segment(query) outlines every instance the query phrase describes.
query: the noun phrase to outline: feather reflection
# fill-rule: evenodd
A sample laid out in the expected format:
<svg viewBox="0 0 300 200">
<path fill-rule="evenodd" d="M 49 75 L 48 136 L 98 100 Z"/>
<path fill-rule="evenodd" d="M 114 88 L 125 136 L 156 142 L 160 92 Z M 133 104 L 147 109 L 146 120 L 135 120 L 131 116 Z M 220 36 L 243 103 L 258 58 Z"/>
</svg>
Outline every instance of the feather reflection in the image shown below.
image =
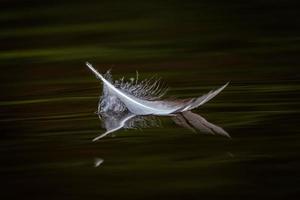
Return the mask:
<svg viewBox="0 0 300 200">
<path fill-rule="evenodd" d="M 160 117 L 152 115 L 136 115 L 126 111 L 122 112 L 103 112 L 98 115 L 102 123 L 102 127 L 107 131 L 93 139 L 94 142 L 102 138 L 123 128 L 126 129 L 149 128 L 150 127 L 161 127 Z M 181 113 L 175 114 L 170 117 L 176 124 L 180 126 L 188 129 L 192 131 L 207 134 L 218 135 L 225 136 L 230 138 L 230 136 L 223 128 L 209 122 L 204 118 L 198 114 L 194 113 L 190 111 L 186 111 Z"/>
</svg>

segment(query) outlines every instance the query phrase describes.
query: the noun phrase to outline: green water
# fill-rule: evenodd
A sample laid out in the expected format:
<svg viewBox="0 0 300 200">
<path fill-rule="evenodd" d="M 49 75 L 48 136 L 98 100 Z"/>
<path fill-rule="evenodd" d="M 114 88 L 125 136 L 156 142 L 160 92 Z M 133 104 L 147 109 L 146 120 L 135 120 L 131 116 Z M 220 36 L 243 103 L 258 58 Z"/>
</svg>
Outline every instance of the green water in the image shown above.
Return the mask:
<svg viewBox="0 0 300 200">
<path fill-rule="evenodd" d="M 1 197 L 8 199 L 171 199 L 280 199 L 299 194 L 300 179 L 299 172 L 300 165 L 299 98 L 300 80 L 299 70 L 300 30 L 297 22 L 300 18 L 298 1 L 253 1 L 249 2 L 229 1 L 135 1 L 65 1 L 59 3 L 26 1 L 3 1 L 0 10 L 0 67 L 1 98 L 0 103 L 0 153 Z M 151 127 L 139 130 L 120 130 L 112 137 L 106 137 L 94 143 L 92 139 L 105 131 L 95 113 L 102 85 L 84 65 L 86 61 L 92 62 L 98 70 L 103 72 L 110 68 L 115 78 L 134 76 L 137 69 L 141 78 L 158 75 L 171 87 L 168 96 L 185 97 L 199 96 L 230 81 L 230 85 L 214 99 L 195 111 L 209 121 L 222 127 L 231 135 L 232 139 L 220 136 L 195 134 L 177 126 L 168 117 L 161 117 L 162 127 Z M 94 167 L 97 159 L 105 160 L 100 166 Z"/>
</svg>

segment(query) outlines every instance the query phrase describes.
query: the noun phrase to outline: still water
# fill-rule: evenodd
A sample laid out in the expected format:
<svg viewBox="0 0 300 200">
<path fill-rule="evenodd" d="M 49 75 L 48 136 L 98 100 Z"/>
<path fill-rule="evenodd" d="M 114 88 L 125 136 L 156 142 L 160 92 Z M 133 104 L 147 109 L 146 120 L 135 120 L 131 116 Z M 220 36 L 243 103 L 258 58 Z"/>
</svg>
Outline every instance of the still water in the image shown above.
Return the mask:
<svg viewBox="0 0 300 200">
<path fill-rule="evenodd" d="M 283 7 L 277 2 L 239 4 L 234 1 L 216 4 L 212 1 L 188 1 L 184 5 L 177 1 L 143 3 L 136 1 L 114 3 L 98 1 L 86 3 L 64 1 L 58 4 L 48 3 L 38 4 L 5 2 L 0 15 L 2 25 L 0 35 L 1 46 L 0 56 L 1 74 L 0 128 L 1 190 L 0 195 L 7 199 L 27 198 L 34 199 L 174 199 L 218 199 L 222 198 L 239 199 L 267 198 L 278 199 L 299 194 L 300 179 L 299 172 L 300 165 L 299 98 L 300 81 L 299 70 L 300 30 L 294 27 L 292 19 L 299 19 L 299 13 L 292 1 Z M 105 132 L 101 121 L 95 113 L 102 86 L 84 65 L 89 60 L 101 73 L 111 68 L 114 78 L 135 76 L 137 69 L 142 79 L 156 75 L 164 80 L 170 88 L 167 97 L 189 98 L 199 96 L 230 81 L 226 89 L 211 101 L 194 111 L 210 122 L 221 127 L 229 133 L 231 138 L 218 135 L 195 133 L 176 125 L 170 117 L 158 117 L 159 125 L 135 129 L 122 129 L 95 142 L 94 138 Z"/>
</svg>

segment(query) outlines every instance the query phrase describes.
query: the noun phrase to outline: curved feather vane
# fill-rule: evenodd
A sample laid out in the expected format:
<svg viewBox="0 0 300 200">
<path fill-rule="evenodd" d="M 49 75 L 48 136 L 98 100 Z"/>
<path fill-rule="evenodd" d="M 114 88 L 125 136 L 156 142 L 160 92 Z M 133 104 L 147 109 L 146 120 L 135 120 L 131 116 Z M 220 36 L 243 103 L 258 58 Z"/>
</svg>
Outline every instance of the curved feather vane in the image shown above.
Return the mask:
<svg viewBox="0 0 300 200">
<path fill-rule="evenodd" d="M 158 115 L 166 115 L 170 114 L 174 112 L 182 107 L 182 105 L 177 105 L 171 104 L 161 101 L 152 101 L 140 99 L 115 87 L 115 86 L 104 78 L 97 70 L 93 68 L 91 64 L 87 63 L 85 64 L 95 73 L 97 77 L 101 79 L 103 83 L 106 87 L 108 89 L 109 93 L 117 97 L 118 98 L 125 104 L 129 111 L 137 115 L 147 115 L 151 114 Z"/>
<path fill-rule="evenodd" d="M 113 84 L 111 80 L 107 79 L 96 70 L 91 64 L 87 62 L 86 64 L 93 73 L 103 82 L 104 92 L 107 101 L 112 105 L 114 111 L 120 111 L 125 107 L 132 113 L 136 115 L 169 115 L 182 112 L 191 110 L 200 106 L 207 102 L 214 97 L 224 89 L 228 84 L 228 83 L 223 86 L 216 91 L 212 91 L 207 94 L 200 97 L 196 98 L 181 100 L 154 100 L 157 94 L 160 98 L 164 93 L 159 89 L 160 85 L 159 82 L 154 82 L 154 84 L 149 84 L 149 82 L 145 81 L 138 84 L 137 81 L 134 83 L 122 83 L 124 82 Z"/>
<path fill-rule="evenodd" d="M 210 92 L 197 98 L 193 98 L 191 102 L 189 103 L 184 107 L 177 111 L 178 112 L 182 112 L 191 110 L 200 106 L 204 104 L 213 98 L 223 90 L 229 83 L 229 82 L 225 84 L 225 85 L 214 91 L 210 91 Z"/>
</svg>

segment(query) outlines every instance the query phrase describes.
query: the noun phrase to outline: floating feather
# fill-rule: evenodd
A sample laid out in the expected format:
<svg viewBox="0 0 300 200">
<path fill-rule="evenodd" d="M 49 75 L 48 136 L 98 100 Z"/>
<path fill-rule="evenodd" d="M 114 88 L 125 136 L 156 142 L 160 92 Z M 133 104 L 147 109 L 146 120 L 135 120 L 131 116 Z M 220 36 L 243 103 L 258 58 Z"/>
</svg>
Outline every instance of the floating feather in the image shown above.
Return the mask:
<svg viewBox="0 0 300 200">
<path fill-rule="evenodd" d="M 99 104 L 99 108 L 98 111 L 103 111 L 105 112 L 110 110 L 121 112 L 125 110 L 131 111 L 130 112 L 135 115 L 171 115 L 194 109 L 202 105 L 210 100 L 223 90 L 228 84 L 228 83 L 216 90 L 197 98 L 188 99 L 180 100 L 157 100 L 165 94 L 166 89 L 161 89 L 159 80 L 152 82 L 149 80 L 138 82 L 137 78 L 135 82 L 133 78 L 130 82 L 124 82 L 124 79 L 122 79 L 113 83 L 110 73 L 108 73 L 105 75 L 100 74 L 91 64 L 87 62 L 86 64 L 89 68 L 103 83 L 103 94 Z"/>
</svg>

